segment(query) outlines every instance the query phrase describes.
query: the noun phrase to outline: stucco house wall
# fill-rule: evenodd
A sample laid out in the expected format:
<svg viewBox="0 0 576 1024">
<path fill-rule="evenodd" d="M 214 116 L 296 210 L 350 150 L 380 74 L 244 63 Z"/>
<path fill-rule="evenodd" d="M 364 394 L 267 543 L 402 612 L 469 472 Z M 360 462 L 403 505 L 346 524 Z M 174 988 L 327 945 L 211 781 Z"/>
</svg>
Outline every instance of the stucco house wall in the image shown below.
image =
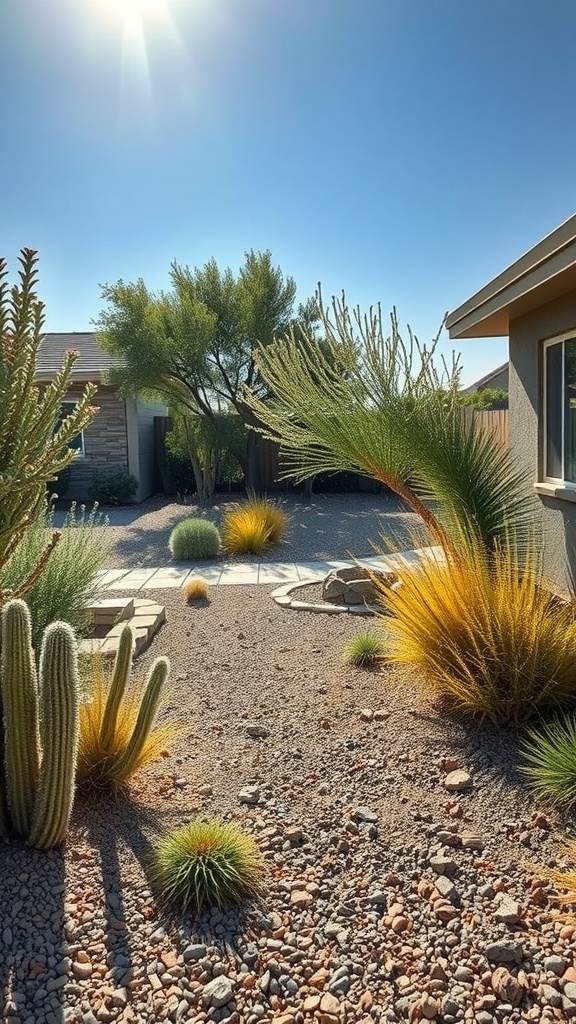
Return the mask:
<svg viewBox="0 0 576 1024">
<path fill-rule="evenodd" d="M 564 593 L 576 582 L 576 484 L 570 472 L 566 479 L 562 468 L 557 479 L 545 480 L 544 451 L 544 350 L 546 341 L 576 334 L 576 213 L 515 261 L 446 317 L 450 338 L 459 340 L 509 336 L 509 420 L 511 449 L 516 467 L 525 474 L 527 501 L 531 502 L 542 529 L 542 549 L 543 567 L 549 583 L 557 592 Z M 551 399 L 550 410 L 560 415 L 567 397 L 556 381 L 557 396 Z"/>
<path fill-rule="evenodd" d="M 534 493 L 534 486 L 544 479 L 543 454 L 543 341 L 576 329 L 576 291 L 543 305 L 536 310 L 510 321 L 509 332 L 510 374 L 509 385 L 510 407 L 510 441 L 513 454 L 518 465 L 525 468 L 530 492 L 533 497 L 536 512 L 542 524 L 544 542 L 543 553 L 545 573 L 559 591 L 568 590 L 571 578 L 576 579 L 576 503 L 565 499 L 558 499 L 543 493 Z"/>
</svg>

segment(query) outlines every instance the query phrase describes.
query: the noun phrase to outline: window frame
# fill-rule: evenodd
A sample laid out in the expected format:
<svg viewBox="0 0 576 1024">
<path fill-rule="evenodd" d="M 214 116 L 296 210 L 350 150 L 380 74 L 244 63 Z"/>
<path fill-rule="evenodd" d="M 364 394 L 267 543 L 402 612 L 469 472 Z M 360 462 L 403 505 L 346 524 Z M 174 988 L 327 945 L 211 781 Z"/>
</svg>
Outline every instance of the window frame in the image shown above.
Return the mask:
<svg viewBox="0 0 576 1024">
<path fill-rule="evenodd" d="M 86 459 L 85 443 L 84 430 L 82 429 L 76 437 L 80 439 L 81 442 L 80 447 L 76 448 L 70 445 L 71 450 L 74 451 L 75 458 L 82 459 Z M 61 409 L 63 412 L 63 418 L 70 414 L 64 411 L 66 406 L 75 407 L 79 404 L 77 399 L 66 399 L 61 402 Z"/>
<path fill-rule="evenodd" d="M 576 341 L 576 328 L 572 330 L 544 340 L 542 354 L 543 405 L 542 458 L 543 481 L 552 484 L 576 491 L 576 481 L 566 480 L 564 476 L 560 477 L 553 477 L 547 474 L 548 413 L 547 390 L 547 349 L 558 344 L 562 344 L 562 355 L 561 366 L 562 372 L 560 400 L 561 404 L 561 458 L 562 474 L 565 470 L 565 350 L 564 346 L 566 341 Z"/>
</svg>

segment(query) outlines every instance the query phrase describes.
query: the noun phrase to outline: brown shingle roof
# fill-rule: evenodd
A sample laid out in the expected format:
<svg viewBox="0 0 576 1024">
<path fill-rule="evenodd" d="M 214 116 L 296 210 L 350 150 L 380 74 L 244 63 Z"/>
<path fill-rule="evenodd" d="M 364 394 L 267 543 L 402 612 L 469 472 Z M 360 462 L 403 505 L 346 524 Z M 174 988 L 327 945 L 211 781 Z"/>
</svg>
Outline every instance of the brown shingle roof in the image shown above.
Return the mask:
<svg viewBox="0 0 576 1024">
<path fill-rule="evenodd" d="M 84 382 L 98 382 L 101 378 L 102 371 L 108 369 L 115 364 L 116 360 L 102 349 L 98 343 L 94 332 L 72 332 L 68 333 L 45 333 L 38 355 L 37 366 L 37 380 L 51 380 L 61 367 L 67 350 L 73 349 L 79 352 L 79 357 L 73 368 L 72 375 L 73 380 Z"/>
</svg>

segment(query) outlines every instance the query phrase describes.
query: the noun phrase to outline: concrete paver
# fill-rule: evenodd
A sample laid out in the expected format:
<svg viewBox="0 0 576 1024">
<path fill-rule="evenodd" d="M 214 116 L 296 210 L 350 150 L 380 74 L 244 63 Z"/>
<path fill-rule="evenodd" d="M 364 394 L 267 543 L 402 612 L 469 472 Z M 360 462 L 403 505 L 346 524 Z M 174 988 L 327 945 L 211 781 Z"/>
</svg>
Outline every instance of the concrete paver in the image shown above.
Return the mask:
<svg viewBox="0 0 576 1024">
<path fill-rule="evenodd" d="M 338 560 L 314 561 L 298 563 L 263 563 L 257 560 L 241 563 L 207 563 L 201 566 L 191 566 L 181 563 L 170 566 L 142 569 L 106 571 L 98 576 L 109 589 L 128 590 L 169 589 L 183 586 L 188 579 L 195 578 L 203 579 L 211 585 L 250 585 L 322 580 L 331 570 L 355 565 L 386 569 L 413 563 L 422 558 L 436 558 L 441 556 L 441 549 L 436 547 L 418 549 L 348 561 Z"/>
</svg>

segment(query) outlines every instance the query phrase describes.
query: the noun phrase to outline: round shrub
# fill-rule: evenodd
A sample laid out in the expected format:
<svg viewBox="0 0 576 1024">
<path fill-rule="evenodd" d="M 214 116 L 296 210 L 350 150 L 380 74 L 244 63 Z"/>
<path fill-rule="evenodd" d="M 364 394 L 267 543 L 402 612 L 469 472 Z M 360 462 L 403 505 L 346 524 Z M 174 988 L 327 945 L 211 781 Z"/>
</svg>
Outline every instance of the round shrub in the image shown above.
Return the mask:
<svg viewBox="0 0 576 1024">
<path fill-rule="evenodd" d="M 197 819 L 163 837 L 155 850 L 151 865 L 151 878 L 161 901 L 181 911 L 193 910 L 200 912 L 204 907 L 221 906 L 259 895 L 262 889 L 265 866 L 261 853 L 254 839 L 235 824 L 214 819 Z"/>
<path fill-rule="evenodd" d="M 215 525 L 205 519 L 197 518 L 191 518 L 182 521 L 176 525 L 172 531 L 169 542 L 169 546 L 172 553 L 177 560 L 191 560 L 217 557 L 220 551 L 220 537 L 219 532 Z"/>
</svg>

